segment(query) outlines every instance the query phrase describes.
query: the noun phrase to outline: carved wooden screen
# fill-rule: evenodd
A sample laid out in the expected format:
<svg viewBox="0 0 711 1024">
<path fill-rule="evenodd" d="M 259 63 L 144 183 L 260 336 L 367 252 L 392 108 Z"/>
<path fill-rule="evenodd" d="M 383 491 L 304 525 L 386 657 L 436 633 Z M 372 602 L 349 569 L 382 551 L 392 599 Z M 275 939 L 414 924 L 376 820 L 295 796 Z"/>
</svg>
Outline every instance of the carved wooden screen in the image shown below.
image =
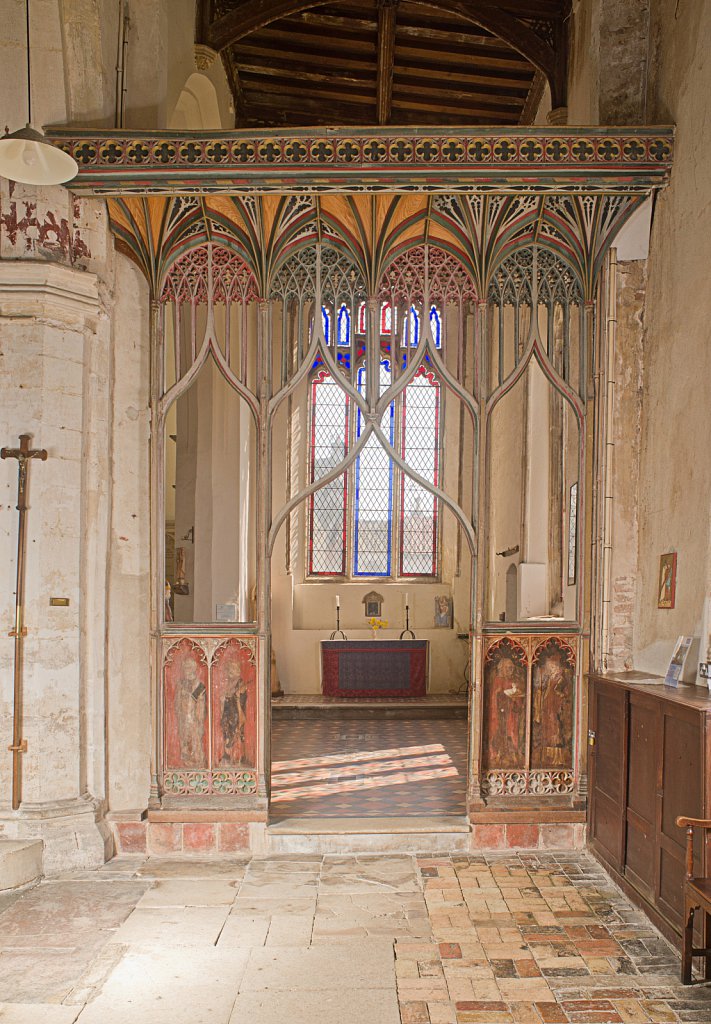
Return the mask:
<svg viewBox="0 0 711 1024">
<path fill-rule="evenodd" d="M 486 798 L 528 796 L 560 796 L 574 793 L 575 769 L 578 638 L 572 635 L 508 635 L 487 637 L 483 662 L 483 697 L 481 737 L 481 792 Z"/>
</svg>

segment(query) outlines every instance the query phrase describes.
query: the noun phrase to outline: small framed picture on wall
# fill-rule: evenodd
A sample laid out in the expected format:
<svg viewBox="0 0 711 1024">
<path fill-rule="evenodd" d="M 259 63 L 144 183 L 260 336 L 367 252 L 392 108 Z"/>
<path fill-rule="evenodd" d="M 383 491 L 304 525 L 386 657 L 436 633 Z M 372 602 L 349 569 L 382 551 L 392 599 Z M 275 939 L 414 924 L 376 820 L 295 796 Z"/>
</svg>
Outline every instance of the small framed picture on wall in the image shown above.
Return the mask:
<svg viewBox="0 0 711 1024">
<path fill-rule="evenodd" d="M 676 577 L 677 565 L 677 552 L 671 552 L 661 556 L 660 561 L 660 568 L 658 588 L 658 609 L 673 609 L 675 605 Z"/>
</svg>

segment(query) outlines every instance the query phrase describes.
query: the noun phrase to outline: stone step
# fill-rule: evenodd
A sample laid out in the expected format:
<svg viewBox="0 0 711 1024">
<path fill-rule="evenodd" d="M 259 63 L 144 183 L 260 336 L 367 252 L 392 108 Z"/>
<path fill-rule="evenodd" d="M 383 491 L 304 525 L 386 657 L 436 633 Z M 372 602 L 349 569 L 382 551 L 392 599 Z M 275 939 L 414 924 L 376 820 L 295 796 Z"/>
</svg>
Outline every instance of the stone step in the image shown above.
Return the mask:
<svg viewBox="0 0 711 1024">
<path fill-rule="evenodd" d="M 406 853 L 417 854 L 468 852 L 471 844 L 471 827 L 465 818 L 453 816 L 440 817 L 382 818 L 288 818 L 271 824 L 267 827 L 265 840 L 266 852 L 272 854 Z"/>
<path fill-rule="evenodd" d="M 43 858 L 43 842 L 39 840 L 12 840 L 0 839 L 0 892 L 20 888 L 38 882 L 42 876 Z"/>
</svg>

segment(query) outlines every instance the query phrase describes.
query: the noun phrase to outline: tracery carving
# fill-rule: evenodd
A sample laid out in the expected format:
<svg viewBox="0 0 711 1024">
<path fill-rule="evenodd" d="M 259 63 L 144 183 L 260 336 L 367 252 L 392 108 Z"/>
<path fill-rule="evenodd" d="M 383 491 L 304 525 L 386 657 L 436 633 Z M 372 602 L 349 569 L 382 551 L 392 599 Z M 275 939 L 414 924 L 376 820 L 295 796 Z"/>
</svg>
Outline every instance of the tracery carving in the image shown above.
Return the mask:
<svg viewBox="0 0 711 1024">
<path fill-rule="evenodd" d="M 583 305 L 583 293 L 580 279 L 571 267 L 554 252 L 546 248 L 536 247 L 535 261 L 533 247 L 527 246 L 516 250 L 502 261 L 493 273 L 489 289 L 489 301 L 499 305 L 510 305 L 516 307 L 533 304 L 534 261 L 537 300 L 547 305 Z"/>
<path fill-rule="evenodd" d="M 208 244 L 191 249 L 176 260 L 167 275 L 161 294 L 161 302 L 170 301 L 195 305 L 206 304 L 210 301 L 217 303 L 248 302 L 258 299 L 258 287 L 253 273 L 241 257 L 225 247 Z"/>
<path fill-rule="evenodd" d="M 392 261 L 381 278 L 379 289 L 379 298 L 405 304 L 408 308 L 412 305 L 421 305 L 426 301 L 443 305 L 447 303 L 468 300 L 476 301 L 477 293 L 473 279 L 458 259 L 438 246 L 417 246 L 408 249 Z M 428 293 L 425 297 L 425 285 L 428 281 Z"/>
<path fill-rule="evenodd" d="M 305 301 L 315 298 L 317 293 L 318 264 L 320 259 L 321 302 L 338 309 L 343 302 L 351 306 L 357 301 L 363 301 L 367 294 L 365 281 L 360 270 L 351 257 L 332 246 L 322 244 L 319 251 L 315 245 L 299 248 L 282 264 L 274 278 L 271 291 L 272 297 L 286 301 L 290 299 Z"/>
</svg>

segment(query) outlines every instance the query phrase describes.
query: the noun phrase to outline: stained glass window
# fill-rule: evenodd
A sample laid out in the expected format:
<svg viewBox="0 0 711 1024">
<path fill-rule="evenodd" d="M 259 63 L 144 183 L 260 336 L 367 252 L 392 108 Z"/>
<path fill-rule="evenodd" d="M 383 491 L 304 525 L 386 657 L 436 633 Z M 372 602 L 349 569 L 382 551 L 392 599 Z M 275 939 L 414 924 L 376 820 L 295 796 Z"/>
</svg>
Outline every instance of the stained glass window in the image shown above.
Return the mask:
<svg viewBox="0 0 711 1024">
<path fill-rule="evenodd" d="M 345 304 L 340 307 L 338 315 L 337 327 L 338 341 L 338 346 L 350 346 L 351 316 L 349 311 Z"/>
<path fill-rule="evenodd" d="M 436 306 L 432 305 L 430 311 L 430 322 L 433 339 L 437 348 L 441 348 L 441 316 Z"/>
<path fill-rule="evenodd" d="M 413 304 L 405 316 L 405 325 L 403 335 L 403 345 L 407 347 L 416 347 L 419 341 L 420 321 L 420 316 Z"/>
<path fill-rule="evenodd" d="M 438 486 L 439 392 L 440 388 L 432 373 L 421 368 L 405 390 L 402 403 L 401 453 L 403 458 L 412 469 L 431 484 Z M 404 576 L 436 575 L 437 571 L 437 499 L 421 485 L 407 476 L 403 476 L 401 491 L 400 574 Z"/>
<path fill-rule="evenodd" d="M 325 340 L 327 345 L 330 344 L 330 329 L 331 319 L 330 314 L 326 307 L 322 305 L 322 323 Z"/>
<path fill-rule="evenodd" d="M 380 331 L 381 335 L 392 333 L 392 308 L 390 303 L 383 303 L 381 306 L 381 316 Z"/>
<path fill-rule="evenodd" d="M 362 302 L 359 307 L 358 314 L 358 334 L 366 334 L 366 306 L 364 302 Z"/>
<path fill-rule="evenodd" d="M 311 496 L 309 511 L 309 544 L 307 571 L 310 576 L 432 577 L 438 573 L 438 500 L 419 484 L 398 469 L 375 436 L 370 437 L 356 460 L 346 472 Z M 422 367 L 401 395 L 386 409 L 380 425 L 390 444 L 399 450 L 405 462 L 423 479 L 438 487 L 439 481 L 440 386 L 432 370 Z M 364 417 L 326 370 L 320 368 L 311 385 L 309 468 L 310 482 L 316 481 L 334 468 L 345 456 L 351 443 L 356 443 L 364 427 Z M 335 320 L 338 340 L 351 330 L 350 312 L 342 306 Z M 383 358 L 380 363 L 379 394 L 383 394 L 391 382 L 390 361 Z M 430 313 L 434 340 L 441 340 L 439 313 L 433 306 Z M 363 395 L 366 387 L 366 367 L 358 367 L 355 384 Z M 420 325 L 414 307 L 407 314 L 414 329 Z"/>
<path fill-rule="evenodd" d="M 391 576 L 393 484 L 393 463 L 375 436 L 371 435 L 356 460 L 355 475 L 354 576 Z M 381 421 L 381 427 L 392 446 L 394 439 L 394 406 L 391 402 Z M 386 390 L 390 383 L 390 366 L 385 360 L 380 363 L 380 395 Z M 358 390 L 365 394 L 365 367 L 358 371 Z M 363 425 L 361 413 L 358 409 L 357 419 L 356 438 L 360 437 Z"/>
<path fill-rule="evenodd" d="M 346 567 L 347 472 L 313 493 L 310 500 L 308 571 L 313 575 L 343 575 Z M 320 371 L 313 380 L 311 394 L 310 481 L 314 482 L 332 470 L 345 456 L 348 446 L 348 398 L 327 371 Z"/>
</svg>

